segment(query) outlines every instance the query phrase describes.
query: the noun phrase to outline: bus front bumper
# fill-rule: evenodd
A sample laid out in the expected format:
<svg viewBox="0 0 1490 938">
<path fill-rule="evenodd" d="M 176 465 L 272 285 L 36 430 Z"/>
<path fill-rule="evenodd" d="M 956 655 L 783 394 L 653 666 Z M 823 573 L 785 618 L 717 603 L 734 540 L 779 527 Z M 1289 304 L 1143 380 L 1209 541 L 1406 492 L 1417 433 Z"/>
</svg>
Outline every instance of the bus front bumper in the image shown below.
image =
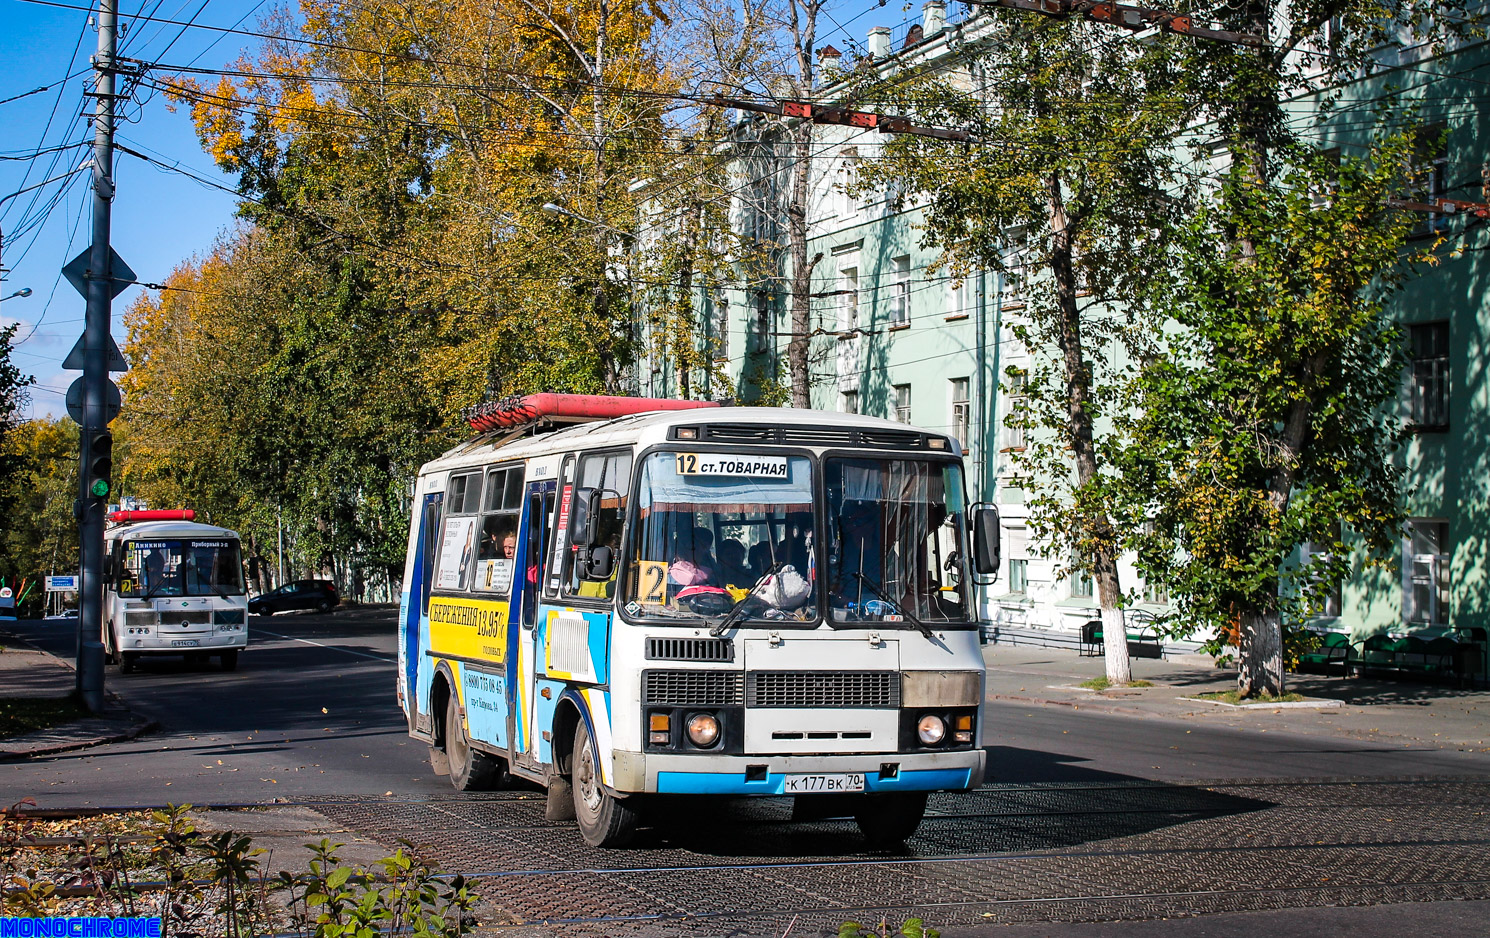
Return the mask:
<svg viewBox="0 0 1490 938">
<path fill-rule="evenodd" d="M 771 796 L 784 794 L 786 775 L 863 773 L 866 792 L 969 790 L 982 784 L 987 754 L 981 749 L 959 751 L 911 754 L 722 756 L 615 751 L 610 787 L 620 793 L 722 794 Z"/>
<path fill-rule="evenodd" d="M 247 648 L 247 636 L 242 632 L 225 633 L 205 633 L 188 635 L 172 639 L 151 636 L 125 635 L 119 636 L 120 651 L 145 655 L 173 655 L 220 651 Z M 182 642 L 192 642 L 192 644 L 177 644 Z"/>
</svg>

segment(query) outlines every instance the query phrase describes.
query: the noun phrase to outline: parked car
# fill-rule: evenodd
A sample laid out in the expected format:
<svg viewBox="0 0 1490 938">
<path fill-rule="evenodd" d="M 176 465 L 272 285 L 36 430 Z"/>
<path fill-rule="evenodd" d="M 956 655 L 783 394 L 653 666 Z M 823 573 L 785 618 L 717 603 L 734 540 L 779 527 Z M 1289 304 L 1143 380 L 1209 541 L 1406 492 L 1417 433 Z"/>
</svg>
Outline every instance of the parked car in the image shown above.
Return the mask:
<svg viewBox="0 0 1490 938">
<path fill-rule="evenodd" d="M 277 612 L 293 610 L 312 610 L 325 613 L 340 603 L 339 594 L 334 584 L 326 580 L 307 579 L 292 582 L 250 600 L 248 604 L 249 613 L 256 615 L 271 615 Z"/>
</svg>

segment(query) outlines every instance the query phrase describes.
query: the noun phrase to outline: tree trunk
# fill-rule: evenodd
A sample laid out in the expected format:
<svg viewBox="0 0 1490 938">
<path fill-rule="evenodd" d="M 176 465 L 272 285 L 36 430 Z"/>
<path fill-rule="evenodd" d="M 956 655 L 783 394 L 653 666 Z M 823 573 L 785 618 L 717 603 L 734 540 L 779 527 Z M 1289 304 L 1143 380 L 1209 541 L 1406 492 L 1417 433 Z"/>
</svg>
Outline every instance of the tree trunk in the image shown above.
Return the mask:
<svg viewBox="0 0 1490 938">
<path fill-rule="evenodd" d="M 1096 481 L 1099 472 L 1090 402 L 1090 374 L 1085 362 L 1074 258 L 1074 232 L 1066 211 L 1060 174 L 1052 172 L 1046 184 L 1052 233 L 1052 274 L 1056 289 L 1059 347 L 1063 358 L 1068 437 L 1080 487 L 1085 487 Z M 1089 566 L 1097 590 L 1103 625 L 1103 643 L 1107 679 L 1114 684 L 1131 683 L 1131 662 L 1121 604 L 1122 595 L 1118 574 L 1114 530 L 1105 512 L 1078 519 L 1080 539 L 1092 545 L 1083 559 Z"/>
<path fill-rule="evenodd" d="M 799 408 L 811 408 L 809 357 L 812 326 L 812 274 L 816 262 L 808 257 L 808 211 L 811 180 L 813 124 L 803 119 L 795 128 L 795 141 L 791 191 L 787 211 L 789 254 L 792 267 L 791 286 L 791 337 L 787 354 L 792 406 Z M 813 45 L 815 41 L 815 22 L 822 0 L 789 0 L 789 23 L 797 69 L 798 93 L 805 98 L 812 96 L 814 83 Z"/>
<path fill-rule="evenodd" d="M 1281 625 L 1277 606 L 1262 608 L 1250 606 L 1241 611 L 1239 669 L 1237 691 L 1244 698 L 1262 695 L 1281 695 L 1285 689 L 1285 676 L 1283 666 L 1283 647 Z"/>
</svg>

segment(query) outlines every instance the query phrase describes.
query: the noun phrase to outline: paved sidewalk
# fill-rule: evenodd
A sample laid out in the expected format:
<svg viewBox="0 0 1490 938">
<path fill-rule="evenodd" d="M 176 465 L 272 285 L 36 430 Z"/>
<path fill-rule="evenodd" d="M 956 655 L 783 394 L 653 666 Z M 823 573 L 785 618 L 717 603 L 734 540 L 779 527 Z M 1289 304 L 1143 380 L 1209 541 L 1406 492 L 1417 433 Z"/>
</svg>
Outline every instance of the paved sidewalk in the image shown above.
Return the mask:
<svg viewBox="0 0 1490 938">
<path fill-rule="evenodd" d="M 152 728 L 153 723 L 132 713 L 117 697 L 108 694 L 104 713 L 33 732 L 0 739 L 0 762 L 10 762 L 134 738 Z M 75 672 L 71 663 L 26 644 L 12 634 L 0 629 L 0 697 L 17 698 L 61 698 L 69 696 L 75 688 Z M 65 627 L 75 628 L 75 623 L 68 620 Z"/>
<path fill-rule="evenodd" d="M 1408 746 L 1490 752 L 1490 690 L 1460 689 L 1450 684 L 1302 674 L 1289 676 L 1287 688 L 1329 707 L 1314 709 L 1259 705 L 1236 708 L 1190 699 L 1197 694 L 1235 688 L 1235 669 L 1217 669 L 1208 656 L 1176 655 L 1169 660 L 1134 659 L 1133 678 L 1153 682 L 1153 687 L 1115 689 L 1097 693 L 1075 685 L 1105 674 L 1105 660 L 1064 649 L 990 644 L 984 648 L 990 699 L 1069 707 L 1141 717 L 1175 719 L 1213 725 L 1371 740 Z"/>
</svg>

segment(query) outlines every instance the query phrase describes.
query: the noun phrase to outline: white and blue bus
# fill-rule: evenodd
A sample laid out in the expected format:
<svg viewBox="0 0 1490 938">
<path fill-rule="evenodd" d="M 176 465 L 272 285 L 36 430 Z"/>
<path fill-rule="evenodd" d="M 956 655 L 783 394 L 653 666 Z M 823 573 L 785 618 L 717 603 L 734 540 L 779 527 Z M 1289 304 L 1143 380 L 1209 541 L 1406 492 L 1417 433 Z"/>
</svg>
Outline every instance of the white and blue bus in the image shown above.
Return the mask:
<svg viewBox="0 0 1490 938">
<path fill-rule="evenodd" d="M 992 508 L 968 511 L 959 445 L 947 436 L 865 416 L 798 410 L 701 406 L 688 402 L 535 394 L 485 407 L 471 421 L 481 434 L 422 467 L 416 484 L 400 617 L 398 696 L 412 735 L 431 744 L 434 765 L 462 791 L 494 787 L 509 773 L 547 787 L 549 818 L 575 818 L 586 841 L 607 847 L 627 842 L 648 795 L 797 796 L 808 809 L 831 802 L 877 843 L 897 843 L 915 831 L 930 791 L 971 789 L 981 782 L 986 756 L 980 744 L 984 682 L 973 578 L 997 569 L 997 517 Z"/>
</svg>

